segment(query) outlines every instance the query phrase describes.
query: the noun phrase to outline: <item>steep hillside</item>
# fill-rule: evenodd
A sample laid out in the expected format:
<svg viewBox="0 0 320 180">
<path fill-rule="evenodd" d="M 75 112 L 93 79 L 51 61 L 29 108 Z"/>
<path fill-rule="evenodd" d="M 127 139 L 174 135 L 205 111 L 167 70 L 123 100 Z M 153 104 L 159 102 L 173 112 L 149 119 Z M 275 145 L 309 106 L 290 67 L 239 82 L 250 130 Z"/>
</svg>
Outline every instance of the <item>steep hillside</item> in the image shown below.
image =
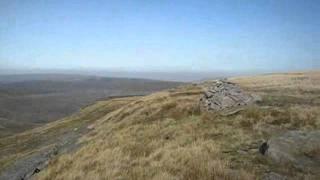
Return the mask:
<svg viewBox="0 0 320 180">
<path fill-rule="evenodd" d="M 5 180 L 10 179 L 21 179 L 26 177 L 33 173 L 34 170 L 40 166 L 44 166 L 48 159 L 65 152 L 78 148 L 80 144 L 76 143 L 78 138 L 89 132 L 93 127 L 91 124 L 107 114 L 135 100 L 140 97 L 129 97 L 127 98 L 117 98 L 103 101 L 99 101 L 92 105 L 82 109 L 81 111 L 71 116 L 48 124 L 19 134 L 3 138 L 0 139 L 0 178 Z"/>
<path fill-rule="evenodd" d="M 248 106 L 235 114 L 223 115 L 219 113 L 200 110 L 199 101 L 204 92 L 204 86 L 212 83 L 191 84 L 141 97 L 123 98 L 100 102 L 83 110 L 79 114 L 24 134 L 12 138 L 21 139 L 22 147 L 32 144 L 34 137 L 46 139 L 58 138 L 56 127 L 61 127 L 59 135 L 64 136 L 62 132 L 82 132 L 81 127 L 86 129 L 81 138 L 77 140 L 76 147 L 71 151 L 53 156 L 45 168 L 41 167 L 32 177 L 36 179 L 156 179 L 264 179 L 272 178 L 307 179 L 318 179 L 319 173 L 312 171 L 308 171 L 295 166 L 285 165 L 271 161 L 268 156 L 261 154 L 261 145 L 271 138 L 289 131 L 296 130 L 313 131 L 320 130 L 320 72 L 267 75 L 253 77 L 233 78 L 228 80 L 241 86 L 245 91 L 258 95 L 262 98 L 259 103 Z M 1 153 L 9 153 L 10 148 L 17 146 L 9 139 L 1 139 Z M 308 158 L 317 157 L 320 153 L 320 145 L 308 154 Z M 0 160 L 9 165 L 17 155 L 12 155 Z M 34 146 L 27 149 L 22 149 L 20 155 L 30 154 Z M 84 124 L 74 131 L 74 124 Z M 34 136 L 35 132 L 40 136 Z"/>
</svg>

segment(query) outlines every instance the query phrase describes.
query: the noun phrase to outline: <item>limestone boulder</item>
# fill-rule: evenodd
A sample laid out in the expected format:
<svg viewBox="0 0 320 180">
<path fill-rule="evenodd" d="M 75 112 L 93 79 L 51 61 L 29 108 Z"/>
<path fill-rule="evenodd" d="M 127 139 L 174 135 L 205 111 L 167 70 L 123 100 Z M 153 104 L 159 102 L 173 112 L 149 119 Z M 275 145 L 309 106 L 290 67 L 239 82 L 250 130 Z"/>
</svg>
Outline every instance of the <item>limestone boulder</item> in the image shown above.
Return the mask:
<svg viewBox="0 0 320 180">
<path fill-rule="evenodd" d="M 291 165 L 301 170 L 301 171 L 305 171 L 313 174 L 315 173 L 320 175 L 320 130 L 316 130 L 314 131 L 291 131 L 287 132 L 282 135 L 271 138 L 267 143 L 268 148 L 264 154 L 266 156 L 275 163 L 282 165 Z"/>
</svg>

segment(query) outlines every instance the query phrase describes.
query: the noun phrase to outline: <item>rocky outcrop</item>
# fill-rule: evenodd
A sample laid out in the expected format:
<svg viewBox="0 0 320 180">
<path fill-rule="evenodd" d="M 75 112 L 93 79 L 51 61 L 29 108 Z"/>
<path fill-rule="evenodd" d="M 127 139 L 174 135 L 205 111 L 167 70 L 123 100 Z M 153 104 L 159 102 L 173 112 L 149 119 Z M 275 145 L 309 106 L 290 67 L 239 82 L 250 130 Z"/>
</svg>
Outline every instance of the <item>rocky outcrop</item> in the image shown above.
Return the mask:
<svg viewBox="0 0 320 180">
<path fill-rule="evenodd" d="M 279 174 L 272 172 L 265 174 L 262 178 L 262 180 L 288 180 L 288 178 Z"/>
<path fill-rule="evenodd" d="M 77 141 L 83 134 L 89 132 L 85 128 L 81 127 L 76 131 L 69 131 L 63 134 L 56 134 L 59 138 L 59 142 L 50 145 L 42 148 L 31 153 L 21 158 L 15 160 L 13 164 L 4 169 L 0 173 L 0 180 L 27 180 L 34 179 L 33 177 L 47 167 L 50 160 L 61 154 L 73 151 L 81 146 L 81 144 L 78 144 Z"/>
<path fill-rule="evenodd" d="M 245 106 L 251 104 L 257 100 L 258 98 L 255 97 L 243 91 L 240 87 L 233 83 L 221 80 L 216 81 L 208 84 L 203 95 L 200 100 L 201 108 L 202 109 L 204 109 L 208 111 L 219 111 L 223 113 L 221 114 L 232 114 L 240 110 Z"/>
<path fill-rule="evenodd" d="M 275 163 L 282 165 L 290 165 L 300 170 L 308 173 L 320 175 L 320 130 L 316 131 L 290 131 L 282 135 L 271 138 L 267 143 L 267 145 L 263 144 L 264 147 L 268 147 L 266 151 L 263 154 Z"/>
</svg>

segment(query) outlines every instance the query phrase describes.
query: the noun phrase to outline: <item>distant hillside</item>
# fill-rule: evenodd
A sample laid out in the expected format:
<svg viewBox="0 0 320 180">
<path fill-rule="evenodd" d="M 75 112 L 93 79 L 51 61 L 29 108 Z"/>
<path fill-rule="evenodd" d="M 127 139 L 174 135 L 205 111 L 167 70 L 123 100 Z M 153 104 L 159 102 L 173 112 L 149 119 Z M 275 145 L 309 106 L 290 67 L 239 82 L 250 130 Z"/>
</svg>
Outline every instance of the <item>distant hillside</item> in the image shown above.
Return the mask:
<svg viewBox="0 0 320 180">
<path fill-rule="evenodd" d="M 67 116 L 79 110 L 80 108 L 90 104 L 100 99 L 112 96 L 120 96 L 143 95 L 148 94 L 152 92 L 174 87 L 182 83 L 174 82 L 157 81 L 142 79 L 116 78 L 110 78 L 90 76 L 54 74 L 31 74 L 27 75 L 10 75 L 0 76 L 0 137 L 25 130 L 39 125 L 48 122 Z"/>
<path fill-rule="evenodd" d="M 9 83 L 16 82 L 35 81 L 40 81 L 38 80 L 47 81 L 69 81 L 82 80 L 90 78 L 94 78 L 94 76 L 89 76 L 74 74 L 57 74 L 51 73 L 53 74 L 20 74 L 4 75 L 0 75 L 0 83 Z"/>
</svg>

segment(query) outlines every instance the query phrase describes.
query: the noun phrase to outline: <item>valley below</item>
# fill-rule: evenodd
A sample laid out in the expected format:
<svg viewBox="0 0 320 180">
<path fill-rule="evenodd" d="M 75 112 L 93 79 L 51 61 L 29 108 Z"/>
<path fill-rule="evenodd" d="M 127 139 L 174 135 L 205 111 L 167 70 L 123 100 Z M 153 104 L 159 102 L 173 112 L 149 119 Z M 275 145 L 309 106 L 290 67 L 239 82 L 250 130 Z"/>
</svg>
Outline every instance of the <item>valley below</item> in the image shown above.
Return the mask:
<svg viewBox="0 0 320 180">
<path fill-rule="evenodd" d="M 119 78 L 110 78 L 95 76 L 64 74 L 27 74 L 23 75 L 0 75 L 0 138 L 28 130 L 65 117 L 74 113 L 86 106 L 90 105 L 99 100 L 111 98 L 115 96 L 136 96 L 149 94 L 153 92 L 177 86 L 182 83 L 141 79 Z"/>
</svg>

